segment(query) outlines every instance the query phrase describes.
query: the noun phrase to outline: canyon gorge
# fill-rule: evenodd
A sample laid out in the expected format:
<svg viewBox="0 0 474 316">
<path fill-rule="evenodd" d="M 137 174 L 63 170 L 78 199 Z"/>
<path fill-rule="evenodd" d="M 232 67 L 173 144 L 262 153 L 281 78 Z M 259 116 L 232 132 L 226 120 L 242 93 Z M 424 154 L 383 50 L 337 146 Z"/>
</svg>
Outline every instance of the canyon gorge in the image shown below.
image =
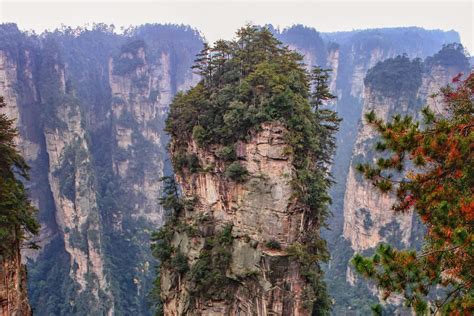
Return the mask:
<svg viewBox="0 0 474 316">
<path fill-rule="evenodd" d="M 39 209 L 40 233 L 35 239 L 42 249 L 21 251 L 29 274 L 27 280 L 17 252 L 12 260 L 2 264 L 2 289 L 14 289 L 18 294 L 10 300 L 19 315 L 27 314 L 26 281 L 31 309 L 38 315 L 152 315 L 149 297 L 157 264 L 150 251 L 150 235 L 164 224 L 166 215 L 158 200 L 163 192 L 162 177 L 174 173 L 168 150 L 169 136 L 163 131 L 170 104 L 176 94 L 196 85 L 201 79 L 190 69 L 205 40 L 198 31 L 186 26 L 149 24 L 131 28 L 119 35 L 111 26 L 97 24 L 91 30 L 66 28 L 38 35 L 20 31 L 14 24 L 1 24 L 0 29 L 0 95 L 4 96 L 7 107 L 0 110 L 16 121 L 19 132 L 16 144 L 31 167 L 28 188 L 32 202 Z M 373 109 L 384 119 L 398 112 L 417 115 L 424 104 L 436 109 L 437 103 L 428 97 L 460 72 L 470 72 L 469 60 L 458 46 L 442 46 L 460 41 L 458 33 L 416 28 L 393 28 L 331 33 L 322 33 L 300 25 L 283 30 L 269 28 L 281 42 L 302 54 L 307 68 L 318 65 L 332 70 L 329 86 L 336 98 L 329 106 L 343 119 L 336 137 L 337 147 L 331 171 L 335 182 L 331 190 L 331 213 L 321 237 L 327 240 L 331 259 L 323 266 L 329 295 L 333 297 L 335 315 L 350 311 L 362 314 L 370 310 L 370 304 L 378 301 L 376 290 L 352 271 L 349 261 L 355 252 L 370 253 L 379 242 L 389 241 L 401 247 L 419 247 L 423 227 L 414 215 L 394 216 L 389 210 L 394 198 L 379 194 L 354 171 L 355 163 L 373 160 L 374 131 L 364 123 L 362 114 Z M 200 203 L 190 218 L 198 222 L 199 234 L 193 236 L 184 228 L 170 242 L 189 258 L 197 259 L 204 246 L 206 237 L 227 231 L 224 222 L 232 222 L 231 260 L 226 275 L 238 281 L 259 274 L 258 280 L 246 283 L 247 292 L 240 288 L 234 293 L 237 303 L 231 307 L 233 313 L 266 315 L 265 305 L 280 314 L 291 315 L 300 313 L 302 301 L 283 304 L 283 289 L 271 285 L 279 278 L 290 284 L 296 296 L 303 296 L 301 274 L 276 247 L 267 246 L 269 241 L 284 247 L 294 242 L 294 231 L 300 229 L 301 214 L 287 214 L 292 192 L 287 180 L 293 174 L 292 157 L 285 152 L 284 127 L 271 122 L 236 145 L 236 157 L 244 163 L 249 175 L 247 185 L 229 184 L 213 172 L 224 164 L 213 152 L 200 149 L 191 141 L 185 151 L 195 154 L 201 166 L 210 166 L 202 173 L 176 175 L 184 196 L 197 197 Z M 185 315 L 191 305 L 186 293 L 173 286 L 178 280 L 165 270 L 162 281 L 167 315 Z M 216 301 L 210 308 L 203 300 L 195 303 L 201 314 L 218 315 L 230 312 Z M 381 74 L 389 73 L 393 62 L 407 70 L 391 81 Z M 263 273 L 263 268 L 280 272 L 273 276 Z M 253 300 L 253 294 L 265 291 L 260 300 Z M 207 221 L 205 214 L 212 209 L 213 221 Z M 413 83 L 400 89 L 398 81 Z"/>
</svg>

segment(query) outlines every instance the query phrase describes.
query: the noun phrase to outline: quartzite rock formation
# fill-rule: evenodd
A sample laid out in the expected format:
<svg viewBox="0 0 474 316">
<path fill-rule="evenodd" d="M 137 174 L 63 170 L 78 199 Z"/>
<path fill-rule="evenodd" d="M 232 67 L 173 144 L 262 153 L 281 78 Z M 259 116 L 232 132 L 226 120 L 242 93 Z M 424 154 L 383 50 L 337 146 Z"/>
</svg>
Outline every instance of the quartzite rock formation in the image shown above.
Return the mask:
<svg viewBox="0 0 474 316">
<path fill-rule="evenodd" d="M 225 276 L 233 281 L 219 289 L 220 294 L 210 298 L 201 298 L 198 293 L 190 293 L 191 284 L 188 275 L 176 283 L 176 275 L 169 270 L 162 270 L 162 292 L 165 315 L 310 315 L 304 305 L 306 280 L 301 276 L 300 265 L 283 250 L 289 245 L 297 240 L 305 221 L 305 212 L 294 208 L 293 190 L 290 183 L 295 174 L 291 156 L 285 153 L 286 146 L 284 139 L 285 128 L 280 122 L 264 123 L 261 130 L 253 134 L 249 142 L 237 142 L 236 153 L 239 160 L 248 171 L 248 176 L 245 182 L 241 183 L 230 181 L 223 175 L 224 165 L 215 155 L 217 147 L 207 150 L 200 149 L 191 140 L 187 152 L 196 154 L 205 171 L 197 173 L 186 172 L 176 178 L 182 189 L 183 197 L 188 200 L 194 200 L 194 207 L 186 212 L 181 221 L 197 227 L 199 234 L 191 234 L 185 230 L 173 233 L 172 244 L 190 260 L 191 269 L 195 265 L 202 250 L 206 245 L 206 237 L 218 234 L 231 224 L 232 241 L 227 250 L 232 259 L 225 272 Z M 272 249 L 269 245 L 270 241 L 280 244 L 281 249 Z"/>
</svg>

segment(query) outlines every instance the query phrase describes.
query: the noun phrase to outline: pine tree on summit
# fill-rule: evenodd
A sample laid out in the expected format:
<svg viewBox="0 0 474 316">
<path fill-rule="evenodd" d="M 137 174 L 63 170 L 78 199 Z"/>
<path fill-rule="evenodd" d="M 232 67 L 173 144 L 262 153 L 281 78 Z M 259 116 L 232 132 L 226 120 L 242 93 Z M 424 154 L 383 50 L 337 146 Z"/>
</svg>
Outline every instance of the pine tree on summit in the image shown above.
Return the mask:
<svg viewBox="0 0 474 316">
<path fill-rule="evenodd" d="M 225 64 L 227 60 L 229 60 L 231 52 L 229 45 L 226 41 L 222 40 L 217 40 L 215 44 L 210 51 L 212 55 L 212 59 L 211 61 L 214 67 L 213 67 L 217 72 L 221 73 L 223 70 L 224 64 Z"/>
<path fill-rule="evenodd" d="M 213 67 L 212 63 L 212 59 L 209 45 L 205 42 L 204 45 L 200 52 L 197 55 L 195 61 L 194 59 L 194 64 L 191 68 L 195 70 L 195 73 L 201 76 L 206 82 L 210 82 L 211 80 Z"/>
<path fill-rule="evenodd" d="M 312 68 L 311 74 L 311 78 L 314 89 L 312 94 L 311 105 L 317 110 L 326 102 L 332 100 L 336 98 L 330 91 L 329 87 L 327 84 L 330 78 L 331 69 L 324 69 L 318 66 Z"/>
</svg>

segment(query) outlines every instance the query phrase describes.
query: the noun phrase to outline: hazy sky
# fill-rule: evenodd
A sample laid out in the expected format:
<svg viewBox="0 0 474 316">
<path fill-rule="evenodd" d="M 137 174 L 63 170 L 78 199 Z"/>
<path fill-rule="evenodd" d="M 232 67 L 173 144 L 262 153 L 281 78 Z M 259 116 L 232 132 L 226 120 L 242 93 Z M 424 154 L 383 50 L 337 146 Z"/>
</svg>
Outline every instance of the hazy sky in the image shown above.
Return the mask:
<svg viewBox="0 0 474 316">
<path fill-rule="evenodd" d="M 322 1 L 318 0 L 295 1 L 283 0 L 226 0 L 215 1 L 187 0 L 150 0 L 126 1 L 102 0 L 98 1 L 86 0 L 81 1 L 73 0 L 50 1 L 38 0 L 0 0 L 0 22 L 16 22 L 21 29 L 41 32 L 45 29 L 53 29 L 63 24 L 74 26 L 95 22 L 103 22 L 116 25 L 117 27 L 142 24 L 147 22 L 188 24 L 199 29 L 208 40 L 212 42 L 219 38 L 231 39 L 237 28 L 248 22 L 259 24 L 269 23 L 282 28 L 296 24 L 304 24 L 325 32 L 381 27 L 410 26 L 418 26 L 430 29 L 455 30 L 460 33 L 462 43 L 472 53 L 474 52 L 473 33 L 474 0 L 446 0 L 442 1 L 424 0 L 367 0 L 363 1 L 351 0 Z"/>
</svg>

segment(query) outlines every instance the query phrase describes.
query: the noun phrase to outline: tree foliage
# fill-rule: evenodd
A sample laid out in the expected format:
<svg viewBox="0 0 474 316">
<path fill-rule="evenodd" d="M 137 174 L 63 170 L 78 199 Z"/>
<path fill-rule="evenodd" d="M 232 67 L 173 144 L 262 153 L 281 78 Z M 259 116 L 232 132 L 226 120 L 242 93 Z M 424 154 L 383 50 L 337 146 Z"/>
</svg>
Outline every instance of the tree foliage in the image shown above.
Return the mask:
<svg viewBox="0 0 474 316">
<path fill-rule="evenodd" d="M 402 95 L 411 95 L 417 91 L 422 82 L 422 64 L 420 59 L 415 59 L 412 61 L 405 55 L 389 59 L 388 59 L 378 63 L 368 71 L 364 83 L 365 85 L 386 95 L 392 97 Z"/>
<path fill-rule="evenodd" d="M 461 69 L 469 69 L 470 67 L 469 61 L 466 57 L 467 53 L 466 53 L 462 44 L 458 43 L 452 43 L 443 45 L 442 49 L 431 57 L 428 57 L 425 62 L 428 67 L 440 66 L 445 67 L 458 67 Z"/>
<path fill-rule="evenodd" d="M 395 116 L 391 122 L 385 122 L 378 118 L 371 112 L 366 115 L 366 119 L 381 135 L 382 141 L 376 145 L 376 150 L 390 153 L 389 158 L 380 158 L 375 165 L 364 164 L 357 167 L 381 192 L 395 192 L 398 202 L 393 206 L 393 210 L 398 213 L 408 212 L 412 209 L 420 216 L 427 229 L 424 247 L 421 252 L 410 250 L 398 250 L 388 244 L 379 246 L 374 256 L 366 258 L 356 254 L 353 261 L 358 272 L 374 280 L 387 297 L 392 293 L 402 293 L 408 306 L 412 306 L 418 314 L 423 314 L 430 310 L 435 313 L 458 315 L 463 314 L 468 315 L 474 312 L 473 272 L 474 268 L 474 234 L 473 230 L 474 220 L 474 131 L 474 74 L 471 73 L 464 81 L 460 80 L 461 74 L 453 79 L 453 85 L 443 88 L 440 92 L 445 108 L 445 113 L 437 115 L 428 108 L 423 109 L 424 123 L 417 122 L 408 116 Z M 444 295 L 428 303 L 427 294 L 437 285 L 445 288 Z"/>
<path fill-rule="evenodd" d="M 227 177 L 235 181 L 240 182 L 244 182 L 248 173 L 245 167 L 243 166 L 238 162 L 234 162 L 228 166 L 225 173 Z"/>
<path fill-rule="evenodd" d="M 17 247 L 21 243 L 30 235 L 37 234 L 39 230 L 39 225 L 35 217 L 36 210 L 31 204 L 24 186 L 21 179 L 28 179 L 28 167 L 25 161 L 16 148 L 14 140 L 17 135 L 17 131 L 14 127 L 14 121 L 10 119 L 4 114 L 0 114 L 0 258 L 8 257 Z M 4 99 L 0 96 L 0 108 L 5 107 Z"/>
</svg>

